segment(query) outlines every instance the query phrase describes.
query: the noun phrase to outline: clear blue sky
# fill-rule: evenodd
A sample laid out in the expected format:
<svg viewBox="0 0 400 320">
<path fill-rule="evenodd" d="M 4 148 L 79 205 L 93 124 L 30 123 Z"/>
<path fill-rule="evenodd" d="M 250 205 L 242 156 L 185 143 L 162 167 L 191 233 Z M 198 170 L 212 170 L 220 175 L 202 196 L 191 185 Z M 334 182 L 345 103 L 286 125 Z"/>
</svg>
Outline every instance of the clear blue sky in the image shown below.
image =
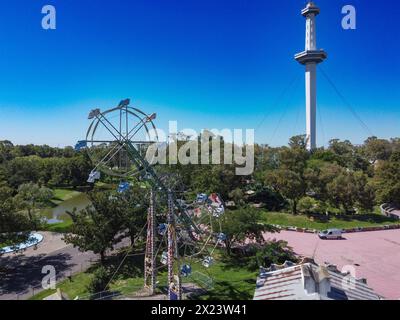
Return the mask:
<svg viewBox="0 0 400 320">
<path fill-rule="evenodd" d="M 306 1 L 299 0 L 111 0 L 103 1 L 81 0 L 0 0 L 0 139 L 8 139 L 18 144 L 33 143 L 57 146 L 72 145 L 86 134 L 88 111 L 95 106 L 105 109 L 115 105 L 123 98 L 130 97 L 138 107 L 149 113 L 157 112 L 156 126 L 166 129 L 168 120 L 177 120 L 179 128 L 257 128 L 255 141 L 275 145 L 287 144 L 288 137 L 305 132 L 304 91 L 304 69 L 293 60 L 293 55 L 304 48 L 304 18 L 299 14 Z M 318 46 L 325 49 L 329 56 L 322 66 L 371 131 L 378 136 L 386 138 L 400 136 L 400 4 L 398 0 L 367 1 L 363 0 L 317 0 L 322 11 L 317 20 Z M 318 145 L 326 144 L 329 139 L 335 137 L 361 143 L 369 134 L 343 104 L 320 72 L 318 78 Z M 57 29 L 53 31 L 41 29 L 41 7 L 46 4 L 56 5 L 57 13 Z M 353 4 L 357 10 L 357 30 L 342 30 L 341 25 L 341 7 L 346 4 Z M 276 102 L 281 93 L 296 78 L 289 93 Z"/>
</svg>

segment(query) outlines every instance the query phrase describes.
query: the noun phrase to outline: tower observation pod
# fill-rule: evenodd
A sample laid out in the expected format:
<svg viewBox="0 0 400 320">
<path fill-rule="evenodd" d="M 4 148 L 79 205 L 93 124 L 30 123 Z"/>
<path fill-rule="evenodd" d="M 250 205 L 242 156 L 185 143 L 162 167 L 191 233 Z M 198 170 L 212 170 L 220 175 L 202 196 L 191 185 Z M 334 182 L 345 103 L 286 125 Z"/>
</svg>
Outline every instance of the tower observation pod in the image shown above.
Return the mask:
<svg viewBox="0 0 400 320">
<path fill-rule="evenodd" d="M 308 2 L 307 6 L 301 11 L 302 15 L 306 18 L 306 21 L 305 50 L 295 55 L 295 60 L 299 62 L 300 64 L 305 65 L 305 82 L 306 104 L 306 129 L 307 149 L 311 151 L 316 148 L 316 71 L 316 66 L 327 58 L 327 53 L 321 49 L 317 49 L 316 32 L 316 17 L 320 11 L 318 7 L 312 2 Z"/>
</svg>

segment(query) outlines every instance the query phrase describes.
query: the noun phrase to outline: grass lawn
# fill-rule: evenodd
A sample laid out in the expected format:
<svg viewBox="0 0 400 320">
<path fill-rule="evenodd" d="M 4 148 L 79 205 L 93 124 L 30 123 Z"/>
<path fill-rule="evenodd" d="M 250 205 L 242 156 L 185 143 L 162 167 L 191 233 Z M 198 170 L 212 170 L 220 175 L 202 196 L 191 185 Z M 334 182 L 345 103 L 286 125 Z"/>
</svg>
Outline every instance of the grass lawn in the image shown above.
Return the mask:
<svg viewBox="0 0 400 320">
<path fill-rule="evenodd" d="M 269 224 L 274 224 L 284 226 L 291 226 L 303 228 L 309 228 L 318 230 L 322 230 L 330 228 L 340 228 L 338 229 L 361 227 L 369 227 L 399 223 L 399 220 L 394 219 L 378 214 L 360 214 L 349 216 L 351 215 L 343 215 L 331 216 L 327 220 L 325 216 L 321 216 L 321 220 L 317 217 L 312 220 L 306 215 L 293 215 L 288 213 L 278 212 L 269 212 L 263 211 L 262 216 L 262 221 Z"/>
<path fill-rule="evenodd" d="M 46 224 L 42 229 L 42 231 L 56 232 L 59 233 L 67 233 L 71 232 L 72 224 L 73 224 L 72 220 L 69 220 L 58 223 L 50 224 Z"/>
<path fill-rule="evenodd" d="M 57 288 L 60 288 L 62 292 L 68 295 L 69 299 L 73 299 L 77 296 L 85 295 L 88 293 L 86 287 L 89 283 L 91 279 L 92 275 L 88 272 L 82 272 L 72 276 L 72 280 L 66 279 L 60 282 L 57 286 Z M 33 296 L 28 300 L 41 300 L 46 297 L 56 292 L 56 290 L 49 289 L 41 292 Z"/>
<path fill-rule="evenodd" d="M 71 280 L 67 279 L 60 282 L 57 286 L 57 288 L 61 288 L 62 293 L 66 293 L 69 299 L 73 299 L 77 296 L 86 299 L 90 294 L 87 289 L 87 287 L 90 282 L 93 275 L 88 271 L 79 273 L 71 277 Z M 118 280 L 110 284 L 109 292 L 115 291 L 120 291 L 123 295 L 127 295 L 137 291 L 143 288 L 143 278 L 128 278 L 130 279 Z M 56 292 L 56 288 L 55 290 L 49 289 L 50 290 L 45 290 L 33 296 L 28 300 L 41 300 L 46 297 Z"/>
<path fill-rule="evenodd" d="M 199 296 L 198 299 L 203 300 L 249 300 L 253 297 L 256 284 L 256 280 L 258 272 L 249 271 L 243 264 L 221 260 L 216 259 L 216 263 L 207 270 L 209 275 L 213 280 L 214 284 L 212 289 L 208 290 L 206 294 Z"/>
<path fill-rule="evenodd" d="M 198 299 L 205 300 L 239 299 L 242 300 L 251 299 L 254 293 L 256 281 L 257 273 L 248 270 L 244 264 L 236 261 L 226 260 L 221 256 L 216 258 L 216 263 L 207 269 L 192 264 L 193 272 L 192 276 L 186 278 L 182 276 L 182 283 L 198 283 L 198 278 L 211 277 L 213 285 L 206 294 L 198 297 Z M 87 298 L 89 294 L 86 288 L 90 281 L 92 276 L 91 272 L 92 268 L 88 271 L 79 273 L 72 277 L 72 281 L 68 279 L 61 281 L 57 286 L 62 292 L 67 294 L 70 299 L 74 299 L 77 296 Z M 130 265 L 124 272 L 123 270 L 124 275 L 116 278 L 110 285 L 110 291 L 117 291 L 128 296 L 142 289 L 144 280 L 142 276 L 127 277 L 126 272 L 133 269 Z M 157 277 L 158 285 L 158 292 L 166 292 L 167 272 L 164 267 L 159 273 Z M 30 298 L 30 300 L 40 300 L 56 291 L 57 290 L 45 290 Z M 143 262 L 138 260 L 132 260 L 135 264 L 135 268 L 143 268 Z M 140 256 L 141 261 L 144 256 Z"/>
<path fill-rule="evenodd" d="M 52 200 L 50 201 L 56 205 L 58 205 L 62 202 L 70 199 L 80 194 L 80 192 L 72 189 L 65 189 L 57 188 L 52 191 L 54 191 L 54 195 Z"/>
</svg>

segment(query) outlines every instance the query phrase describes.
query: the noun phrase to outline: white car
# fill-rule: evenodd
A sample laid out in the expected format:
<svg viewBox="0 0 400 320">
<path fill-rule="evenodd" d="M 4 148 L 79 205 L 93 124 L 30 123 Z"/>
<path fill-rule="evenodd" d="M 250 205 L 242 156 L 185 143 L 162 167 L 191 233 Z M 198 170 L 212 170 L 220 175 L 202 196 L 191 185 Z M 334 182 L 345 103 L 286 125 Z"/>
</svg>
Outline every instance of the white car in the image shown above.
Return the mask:
<svg viewBox="0 0 400 320">
<path fill-rule="evenodd" d="M 322 239 L 341 239 L 342 237 L 342 230 L 338 229 L 326 229 L 328 230 L 324 230 L 318 233 L 318 236 Z"/>
</svg>

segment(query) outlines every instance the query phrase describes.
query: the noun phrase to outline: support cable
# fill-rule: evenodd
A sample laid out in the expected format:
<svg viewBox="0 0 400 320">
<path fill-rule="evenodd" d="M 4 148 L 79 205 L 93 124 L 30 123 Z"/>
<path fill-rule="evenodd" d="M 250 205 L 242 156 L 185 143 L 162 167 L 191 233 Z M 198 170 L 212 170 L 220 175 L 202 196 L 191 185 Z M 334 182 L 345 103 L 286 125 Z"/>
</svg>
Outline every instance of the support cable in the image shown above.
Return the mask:
<svg viewBox="0 0 400 320">
<path fill-rule="evenodd" d="M 363 128 L 370 136 L 375 136 L 366 124 L 360 117 L 352 106 L 347 100 L 334 83 L 321 66 L 319 66 L 319 68 L 324 76 L 337 94 L 344 104 L 350 111 L 353 115 L 359 122 Z"/>
<path fill-rule="evenodd" d="M 293 93 L 297 90 L 299 84 L 298 79 L 299 81 L 299 75 L 293 83 L 295 85 L 292 90 L 288 100 L 286 104 L 284 105 L 283 112 L 272 134 L 271 138 L 271 142 L 273 141 L 278 130 L 285 116 L 290 103 L 291 103 L 293 97 Z"/>
<path fill-rule="evenodd" d="M 285 96 L 286 94 L 296 81 L 299 79 L 300 75 L 296 74 L 293 78 L 289 83 L 289 85 L 284 88 L 278 97 L 273 104 L 272 107 L 274 109 L 279 106 L 279 105 L 281 101 Z M 267 118 L 270 115 L 266 113 L 256 128 L 255 131 L 257 131 L 261 126 Z"/>
<path fill-rule="evenodd" d="M 127 251 L 125 255 L 121 261 L 115 272 L 113 274 L 109 281 L 107 283 L 103 291 L 106 291 L 106 289 L 111 282 L 114 278 L 117 273 L 124 262 L 125 260 L 128 256 L 132 247 L 129 247 L 125 249 Z M 147 225 L 147 223 L 146 223 L 141 230 L 134 240 L 134 244 L 136 241 L 141 235 Z"/>
<path fill-rule="evenodd" d="M 317 111 L 317 112 L 319 119 L 322 135 L 322 141 L 323 143 L 321 144 L 325 145 L 326 140 L 324 126 L 322 119 L 323 119 L 322 114 L 322 108 L 319 108 Z"/>
</svg>

